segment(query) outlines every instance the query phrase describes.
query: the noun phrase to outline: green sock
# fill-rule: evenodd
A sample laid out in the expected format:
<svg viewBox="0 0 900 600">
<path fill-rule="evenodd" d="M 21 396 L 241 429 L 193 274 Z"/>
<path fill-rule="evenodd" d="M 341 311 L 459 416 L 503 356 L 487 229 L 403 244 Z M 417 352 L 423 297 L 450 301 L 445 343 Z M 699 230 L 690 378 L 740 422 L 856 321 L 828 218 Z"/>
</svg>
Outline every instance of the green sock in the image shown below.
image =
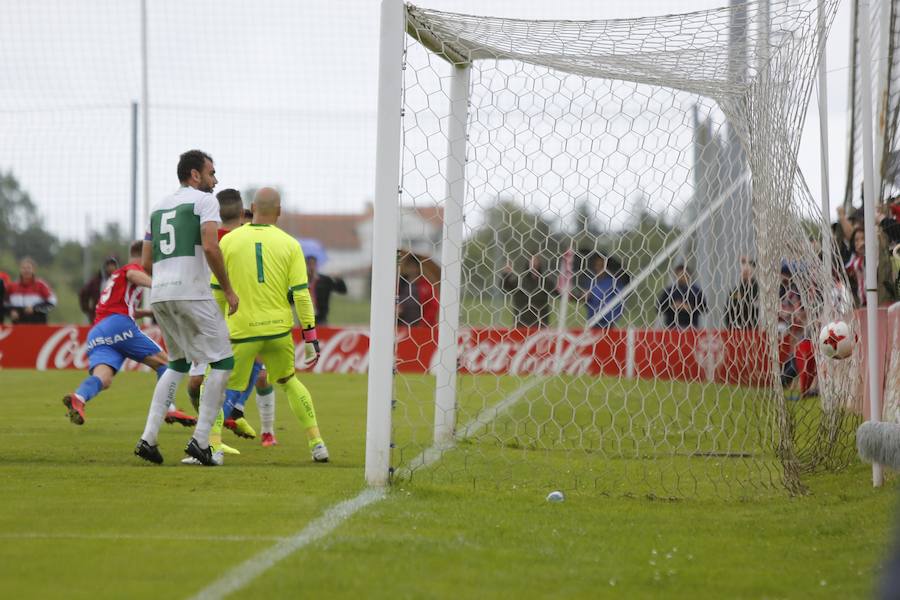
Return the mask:
<svg viewBox="0 0 900 600">
<path fill-rule="evenodd" d="M 287 383 L 280 384 L 284 392 L 288 399 L 291 409 L 300 422 L 306 432 L 310 447 L 323 442 L 319 432 L 314 408 L 311 396 L 307 388 L 295 377 L 291 377 Z"/>
</svg>

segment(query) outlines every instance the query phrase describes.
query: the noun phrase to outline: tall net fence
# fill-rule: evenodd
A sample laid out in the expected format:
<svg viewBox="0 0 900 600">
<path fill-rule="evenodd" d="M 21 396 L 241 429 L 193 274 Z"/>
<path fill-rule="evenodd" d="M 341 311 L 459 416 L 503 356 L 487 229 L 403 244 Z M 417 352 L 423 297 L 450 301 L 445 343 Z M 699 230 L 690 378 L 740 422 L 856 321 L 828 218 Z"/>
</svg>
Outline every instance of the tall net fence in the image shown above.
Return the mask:
<svg viewBox="0 0 900 600">
<path fill-rule="evenodd" d="M 0 232 L 0 270 L 16 273 L 16 259 L 29 254 L 38 261 L 38 275 L 51 282 L 61 301 L 51 320 L 63 322 L 85 322 L 77 306 L 77 289 L 98 270 L 104 257 L 116 253 L 121 260 L 129 240 L 144 233 L 146 208 L 178 188 L 175 167 L 180 152 L 197 147 L 216 158 L 219 189 L 230 186 L 245 193 L 266 184 L 281 189 L 286 213 L 360 215 L 371 196 L 376 108 L 371 91 L 377 87 L 377 64 L 370 50 L 377 40 L 377 6 L 357 1 L 356 19 L 344 20 L 340 13 L 322 5 L 302 6 L 278 0 L 222 4 L 208 0 L 186 4 L 166 0 L 147 2 L 147 107 L 142 89 L 141 0 L 76 2 L 52 1 L 39 3 L 12 1 L 4 3 L 0 34 L 0 171 L 3 175 L 4 221 L 16 233 Z M 361 242 L 347 267 L 369 268 L 370 254 Z M 29 205 L 13 201 L 27 194 Z M 347 35 L 344 39 L 329 32 L 339 29 Z M 148 136 L 144 131 L 145 107 L 147 112 Z"/>
<path fill-rule="evenodd" d="M 873 101 L 872 113 L 875 120 L 874 139 L 874 150 L 877 202 L 886 201 L 898 192 L 900 177 L 900 66 L 900 2 L 893 1 L 886 3 L 875 3 L 870 6 L 870 18 L 868 23 L 863 23 L 859 17 L 859 2 L 853 2 L 853 40 L 849 78 L 850 122 L 848 135 L 847 178 L 843 204 L 848 207 L 862 204 L 863 167 L 862 150 L 862 94 L 859 44 L 863 26 L 868 28 L 871 42 L 872 70 L 871 97 Z"/>
<path fill-rule="evenodd" d="M 887 198 L 892 192 L 896 193 L 900 179 L 900 2 L 891 1 L 890 6 L 889 24 L 887 32 L 887 46 L 885 70 L 886 92 L 884 97 L 883 136 L 884 142 L 881 151 L 882 167 L 881 171 L 882 181 L 882 199 Z"/>
<path fill-rule="evenodd" d="M 804 473 L 842 467 L 851 461 L 859 398 L 851 373 L 858 360 L 826 362 L 814 342 L 821 324 L 840 317 L 855 326 L 843 276 L 835 249 L 821 246 L 825 224 L 796 166 L 796 153 L 821 40 L 836 7 L 827 1 L 820 16 L 814 2 L 755 4 L 656 18 L 589 22 L 527 21 L 454 14 L 408 6 L 404 65 L 400 232 L 442 229 L 428 247 L 400 247 L 393 467 L 396 477 L 490 485 L 544 485 L 616 493 L 748 495 L 774 489 L 802 490 Z"/>
</svg>

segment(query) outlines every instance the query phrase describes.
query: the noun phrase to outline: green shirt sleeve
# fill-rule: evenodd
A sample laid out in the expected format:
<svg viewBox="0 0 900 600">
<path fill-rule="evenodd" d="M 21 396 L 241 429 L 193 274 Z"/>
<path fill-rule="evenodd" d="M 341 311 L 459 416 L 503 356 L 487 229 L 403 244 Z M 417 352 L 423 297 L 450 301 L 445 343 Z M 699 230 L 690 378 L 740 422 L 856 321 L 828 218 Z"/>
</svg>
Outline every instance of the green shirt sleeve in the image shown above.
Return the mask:
<svg viewBox="0 0 900 600">
<path fill-rule="evenodd" d="M 295 309 L 302 328 L 307 329 L 315 326 L 315 315 L 314 306 L 308 288 L 308 277 L 306 267 L 305 258 L 299 244 L 295 243 L 291 257 L 290 278 L 291 286 L 289 290 L 293 297 Z"/>
</svg>

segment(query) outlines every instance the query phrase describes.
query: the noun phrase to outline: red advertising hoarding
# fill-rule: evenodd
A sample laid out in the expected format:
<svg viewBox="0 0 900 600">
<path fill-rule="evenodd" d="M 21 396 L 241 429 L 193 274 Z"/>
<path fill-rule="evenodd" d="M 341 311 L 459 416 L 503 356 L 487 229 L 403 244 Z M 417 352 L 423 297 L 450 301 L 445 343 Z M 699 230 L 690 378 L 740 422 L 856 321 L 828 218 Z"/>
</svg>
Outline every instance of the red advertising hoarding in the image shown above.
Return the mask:
<svg viewBox="0 0 900 600">
<path fill-rule="evenodd" d="M 605 329 L 583 330 L 468 328 L 460 333 L 458 366 L 461 373 L 505 375 L 549 374 L 629 376 L 658 379 L 695 380 L 761 385 L 767 373 L 764 338 L 757 332 L 692 330 L 686 331 Z M 85 341 L 89 328 L 85 326 L 45 326 L 33 325 L 0 328 L 0 368 L 57 369 L 85 369 L 87 364 Z M 323 354 L 314 372 L 365 373 L 368 367 L 368 331 L 364 328 L 323 328 L 318 331 Z M 399 328 L 397 347 L 397 368 L 399 372 L 428 373 L 437 357 L 436 331 L 429 328 Z M 299 332 L 293 334 L 298 343 L 297 367 L 303 369 L 303 355 Z M 143 330 L 161 344 L 159 329 L 151 326 Z M 129 361 L 124 368 L 134 370 L 138 366 Z"/>
</svg>

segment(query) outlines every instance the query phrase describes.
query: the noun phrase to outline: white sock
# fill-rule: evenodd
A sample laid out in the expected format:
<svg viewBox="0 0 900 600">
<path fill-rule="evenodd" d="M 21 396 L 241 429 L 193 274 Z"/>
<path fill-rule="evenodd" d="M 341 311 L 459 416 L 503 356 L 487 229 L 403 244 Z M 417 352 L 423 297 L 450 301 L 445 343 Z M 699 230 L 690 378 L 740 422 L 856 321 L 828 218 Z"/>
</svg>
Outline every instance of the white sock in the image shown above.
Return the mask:
<svg viewBox="0 0 900 600">
<path fill-rule="evenodd" d="M 157 382 L 151 402 L 145 428 L 141 438 L 151 445 L 156 445 L 159 431 L 164 419 L 169 403 L 173 401 L 180 383 L 185 374 L 172 369 L 167 369 Z"/>
<path fill-rule="evenodd" d="M 275 407 L 275 393 L 273 388 L 269 393 L 262 395 L 257 391 L 257 395 L 256 399 L 261 423 L 261 433 L 274 433 Z"/>
<path fill-rule="evenodd" d="M 193 438 L 197 441 L 201 448 L 209 447 L 209 435 L 214 422 L 224 403 L 226 387 L 231 371 L 212 368 L 206 378 L 201 395 L 198 418 Z"/>
<path fill-rule="evenodd" d="M 169 402 L 167 407 L 167 411 L 170 412 L 174 412 L 178 409 L 177 408 L 174 402 Z"/>
</svg>

